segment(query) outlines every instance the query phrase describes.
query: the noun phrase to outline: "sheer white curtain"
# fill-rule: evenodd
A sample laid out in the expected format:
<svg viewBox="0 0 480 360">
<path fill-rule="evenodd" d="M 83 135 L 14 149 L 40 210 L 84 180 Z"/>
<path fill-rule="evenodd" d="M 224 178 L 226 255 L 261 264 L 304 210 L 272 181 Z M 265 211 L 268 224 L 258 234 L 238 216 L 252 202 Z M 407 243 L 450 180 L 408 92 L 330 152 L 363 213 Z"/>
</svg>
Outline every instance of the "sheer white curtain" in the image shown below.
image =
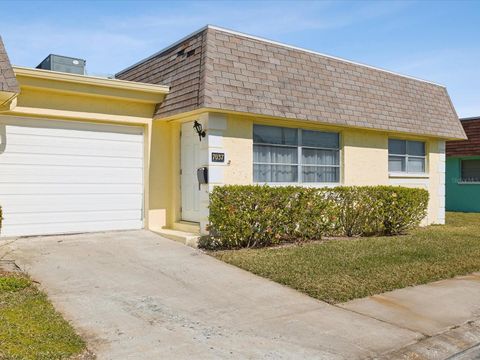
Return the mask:
<svg viewBox="0 0 480 360">
<path fill-rule="evenodd" d="M 297 182 L 298 172 L 298 151 L 296 147 L 291 147 L 268 145 L 254 145 L 254 182 Z"/>
<path fill-rule="evenodd" d="M 319 183 L 339 181 L 339 133 L 333 133 L 258 125 L 254 125 L 254 167 L 254 182 L 282 182 L 286 183 L 305 182 Z"/>
<path fill-rule="evenodd" d="M 338 151 L 332 150 L 326 150 L 303 148 L 302 151 L 302 178 L 303 182 L 337 182 L 339 178 L 339 167 L 336 166 L 339 164 L 339 155 Z M 327 166 L 332 165 L 334 166 Z"/>
</svg>

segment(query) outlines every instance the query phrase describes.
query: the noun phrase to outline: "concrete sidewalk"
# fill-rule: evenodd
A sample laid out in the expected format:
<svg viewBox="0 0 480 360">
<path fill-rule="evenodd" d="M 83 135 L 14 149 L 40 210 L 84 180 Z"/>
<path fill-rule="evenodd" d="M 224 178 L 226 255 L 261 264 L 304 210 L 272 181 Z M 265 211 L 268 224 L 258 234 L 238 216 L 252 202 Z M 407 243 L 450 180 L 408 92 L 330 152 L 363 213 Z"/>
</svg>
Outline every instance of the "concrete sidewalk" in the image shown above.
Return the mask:
<svg viewBox="0 0 480 360">
<path fill-rule="evenodd" d="M 338 305 L 341 307 L 385 322 L 424 335 L 425 339 L 398 351 L 393 352 L 384 358 L 395 359 L 445 359 L 455 354 L 480 343 L 480 273 L 473 274 L 403 289 L 352 301 Z"/>
<path fill-rule="evenodd" d="M 411 330 L 429 336 L 441 333 L 451 328 L 480 317 L 480 272 L 466 276 L 462 276 L 451 279 L 434 282 L 429 284 L 411 287 L 348 302 L 340 305 L 343 308 Z"/>
<path fill-rule="evenodd" d="M 454 327 L 442 333 L 424 339 L 401 349 L 385 354 L 381 358 L 384 360 L 396 360 L 401 359 L 410 360 L 480 360 L 480 320 L 475 321 L 470 321 L 462 325 Z"/>
<path fill-rule="evenodd" d="M 370 358 L 441 359 L 472 346 L 476 337 L 477 323 L 470 321 L 479 317 L 480 281 L 476 275 L 410 288 L 334 306 L 318 301 L 298 292 L 219 261 L 201 252 L 166 239 L 147 231 L 127 231 L 24 239 L 0 247 L 0 257 L 13 259 L 39 282 L 56 306 L 85 337 L 100 359 L 158 359 L 162 358 L 189 359 L 361 359 Z M 449 351 L 439 351 L 442 357 L 436 357 L 422 349 L 438 345 L 427 342 L 442 336 Z M 449 335 L 459 326 L 470 326 L 470 336 L 459 329 L 457 336 Z M 412 354 L 421 354 L 428 357 L 406 357 Z"/>
</svg>

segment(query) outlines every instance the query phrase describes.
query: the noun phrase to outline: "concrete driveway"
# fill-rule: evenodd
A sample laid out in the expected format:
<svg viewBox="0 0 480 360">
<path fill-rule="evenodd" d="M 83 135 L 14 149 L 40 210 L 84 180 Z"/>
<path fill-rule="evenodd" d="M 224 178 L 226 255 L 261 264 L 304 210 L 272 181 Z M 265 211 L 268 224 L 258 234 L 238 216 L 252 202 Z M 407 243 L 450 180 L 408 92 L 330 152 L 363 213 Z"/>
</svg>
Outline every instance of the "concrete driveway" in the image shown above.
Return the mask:
<svg viewBox="0 0 480 360">
<path fill-rule="evenodd" d="M 326 359 L 354 359 L 376 356 L 414 342 L 421 337 L 420 333 L 318 301 L 287 288 L 221 262 L 199 251 L 161 237 L 147 231 L 128 231 L 103 233 L 21 239 L 0 248 L 0 257 L 13 259 L 42 285 L 56 306 L 86 338 L 92 350 L 102 359 L 211 359 L 220 358 L 291 359 L 295 358 Z"/>
</svg>

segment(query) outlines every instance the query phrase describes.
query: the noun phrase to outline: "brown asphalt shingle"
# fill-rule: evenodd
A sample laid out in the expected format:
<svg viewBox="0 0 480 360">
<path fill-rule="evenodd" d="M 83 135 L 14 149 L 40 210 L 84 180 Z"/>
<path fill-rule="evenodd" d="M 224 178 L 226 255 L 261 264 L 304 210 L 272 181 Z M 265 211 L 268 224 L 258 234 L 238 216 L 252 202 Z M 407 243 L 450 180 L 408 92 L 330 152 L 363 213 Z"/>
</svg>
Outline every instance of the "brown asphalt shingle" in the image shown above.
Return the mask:
<svg viewBox="0 0 480 360">
<path fill-rule="evenodd" d="M 463 119 L 462 119 L 461 123 L 468 137 L 468 140 L 462 141 L 448 141 L 446 145 L 446 153 L 447 157 L 454 156 L 480 156 L 480 117 Z"/>
<path fill-rule="evenodd" d="M 0 38 L 0 91 L 15 93 L 19 93 L 20 89 L 10 62 L 1 37 Z"/>
<path fill-rule="evenodd" d="M 168 85 L 172 88 L 165 102 L 156 110 L 156 119 L 200 108 L 211 108 L 338 125 L 408 133 L 455 139 L 466 138 L 445 87 L 319 54 L 212 27 L 207 27 L 194 35 L 138 64 L 117 74 L 117 78 Z M 195 51 L 189 56 L 185 55 L 190 51 Z"/>
</svg>

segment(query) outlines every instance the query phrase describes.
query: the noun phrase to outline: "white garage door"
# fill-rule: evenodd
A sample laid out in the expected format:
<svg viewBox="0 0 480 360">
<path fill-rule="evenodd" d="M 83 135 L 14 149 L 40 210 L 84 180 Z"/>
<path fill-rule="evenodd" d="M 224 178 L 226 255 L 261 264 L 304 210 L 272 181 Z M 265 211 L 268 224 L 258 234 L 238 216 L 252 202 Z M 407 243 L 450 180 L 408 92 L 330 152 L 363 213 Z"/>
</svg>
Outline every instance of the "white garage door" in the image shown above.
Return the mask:
<svg viewBox="0 0 480 360">
<path fill-rule="evenodd" d="M 142 128 L 136 127 L 35 119 L 24 119 L 0 116 L 0 204 L 3 210 L 3 223 L 0 236 L 36 235 L 96 231 L 132 229 L 143 228 L 143 159 L 144 149 Z"/>
</svg>

